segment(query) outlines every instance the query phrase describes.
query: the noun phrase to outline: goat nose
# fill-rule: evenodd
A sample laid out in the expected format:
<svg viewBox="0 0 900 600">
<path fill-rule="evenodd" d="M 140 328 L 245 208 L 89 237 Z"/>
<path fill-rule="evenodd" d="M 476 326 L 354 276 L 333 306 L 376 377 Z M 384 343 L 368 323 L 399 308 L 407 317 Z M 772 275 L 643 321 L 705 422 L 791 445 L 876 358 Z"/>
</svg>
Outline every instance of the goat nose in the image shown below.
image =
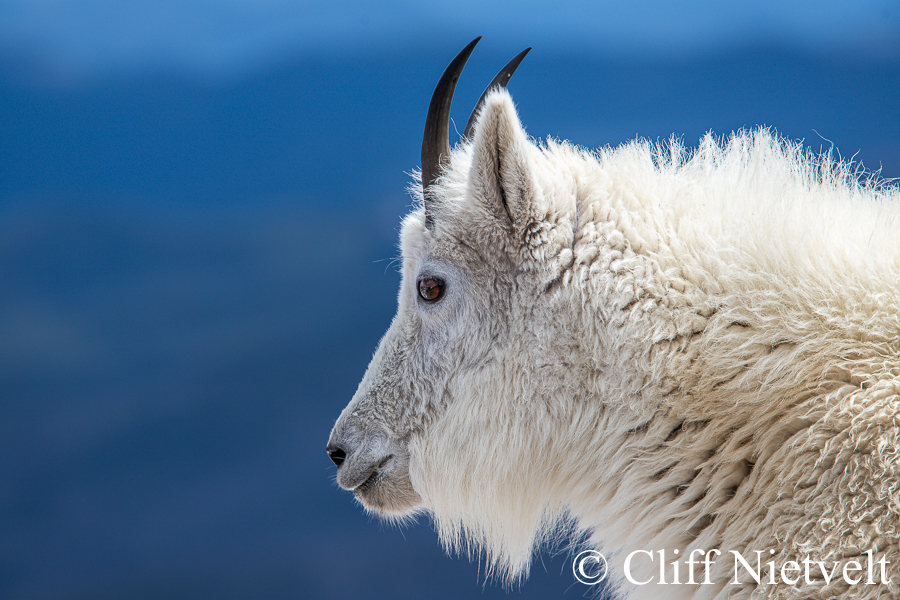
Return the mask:
<svg viewBox="0 0 900 600">
<path fill-rule="evenodd" d="M 328 455 L 334 464 L 338 467 L 342 465 L 346 458 L 346 452 L 342 448 L 335 446 L 330 445 L 325 449 Z"/>
</svg>

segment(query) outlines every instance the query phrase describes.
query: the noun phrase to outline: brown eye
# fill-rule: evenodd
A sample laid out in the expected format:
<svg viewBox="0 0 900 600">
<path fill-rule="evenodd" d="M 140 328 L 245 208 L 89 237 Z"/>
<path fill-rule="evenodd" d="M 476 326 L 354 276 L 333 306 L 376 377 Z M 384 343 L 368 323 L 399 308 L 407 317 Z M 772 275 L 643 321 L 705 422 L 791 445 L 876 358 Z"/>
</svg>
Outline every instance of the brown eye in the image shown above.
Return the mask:
<svg viewBox="0 0 900 600">
<path fill-rule="evenodd" d="M 435 278 L 426 278 L 419 281 L 418 286 L 419 296 L 426 301 L 431 302 L 435 301 L 442 295 L 444 288 L 444 283 L 442 280 Z"/>
</svg>

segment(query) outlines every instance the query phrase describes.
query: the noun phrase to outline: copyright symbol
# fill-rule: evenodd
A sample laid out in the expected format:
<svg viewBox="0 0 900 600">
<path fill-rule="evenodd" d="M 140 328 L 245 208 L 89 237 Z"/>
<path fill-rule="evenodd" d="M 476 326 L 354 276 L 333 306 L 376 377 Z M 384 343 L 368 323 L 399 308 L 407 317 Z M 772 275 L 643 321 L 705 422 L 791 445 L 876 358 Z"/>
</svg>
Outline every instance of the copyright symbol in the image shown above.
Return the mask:
<svg viewBox="0 0 900 600">
<path fill-rule="evenodd" d="M 576 579 L 581 583 L 588 585 L 595 585 L 605 580 L 608 573 L 607 561 L 602 554 L 594 550 L 585 550 L 577 555 L 573 563 L 573 573 Z"/>
</svg>

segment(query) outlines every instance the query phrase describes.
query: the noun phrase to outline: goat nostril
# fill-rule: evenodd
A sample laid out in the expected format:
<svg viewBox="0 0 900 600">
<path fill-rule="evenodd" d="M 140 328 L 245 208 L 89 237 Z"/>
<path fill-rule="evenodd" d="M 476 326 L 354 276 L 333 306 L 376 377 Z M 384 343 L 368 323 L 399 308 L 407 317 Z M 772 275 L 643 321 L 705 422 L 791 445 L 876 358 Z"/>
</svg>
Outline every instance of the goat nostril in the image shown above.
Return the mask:
<svg viewBox="0 0 900 600">
<path fill-rule="evenodd" d="M 330 458 L 337 467 L 340 467 L 346 458 L 346 453 L 340 448 L 328 448 L 327 452 Z"/>
</svg>

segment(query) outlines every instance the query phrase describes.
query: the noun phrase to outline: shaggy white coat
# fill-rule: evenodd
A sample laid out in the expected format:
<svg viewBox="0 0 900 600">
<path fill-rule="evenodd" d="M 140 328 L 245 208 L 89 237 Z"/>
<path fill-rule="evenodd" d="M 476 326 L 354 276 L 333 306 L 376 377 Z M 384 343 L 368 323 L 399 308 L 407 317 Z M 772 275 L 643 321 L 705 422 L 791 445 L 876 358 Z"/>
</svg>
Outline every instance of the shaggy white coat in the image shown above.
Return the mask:
<svg viewBox="0 0 900 600">
<path fill-rule="evenodd" d="M 435 189 L 434 227 L 427 229 L 421 206 L 405 219 L 402 230 L 403 279 L 397 316 L 333 434 L 358 438 L 371 456 L 391 454 L 356 496 L 371 510 L 395 516 L 427 510 L 447 547 L 483 553 L 501 575 L 526 574 L 535 546 L 573 527 L 609 557 L 613 575 L 629 598 L 899 598 L 900 590 L 900 194 L 894 185 L 868 181 L 829 154 L 813 155 L 765 130 L 738 133 L 725 140 L 707 136 L 694 151 L 674 140 L 658 145 L 640 141 L 590 152 L 556 140 L 538 145 L 526 136 L 506 90 L 491 94 L 478 120 L 474 142 L 458 147 Z M 890 585 L 850 587 L 840 578 L 787 585 L 730 585 L 732 562 L 722 558 L 713 566 L 713 585 L 627 586 L 620 569 L 625 554 L 638 549 L 690 552 L 693 548 L 765 552 L 765 560 L 865 561 L 867 549 L 888 560 Z M 438 275 L 447 285 L 438 303 L 424 303 L 417 295 L 417 281 Z M 657 564 L 632 570 L 637 578 L 659 577 Z"/>
</svg>

